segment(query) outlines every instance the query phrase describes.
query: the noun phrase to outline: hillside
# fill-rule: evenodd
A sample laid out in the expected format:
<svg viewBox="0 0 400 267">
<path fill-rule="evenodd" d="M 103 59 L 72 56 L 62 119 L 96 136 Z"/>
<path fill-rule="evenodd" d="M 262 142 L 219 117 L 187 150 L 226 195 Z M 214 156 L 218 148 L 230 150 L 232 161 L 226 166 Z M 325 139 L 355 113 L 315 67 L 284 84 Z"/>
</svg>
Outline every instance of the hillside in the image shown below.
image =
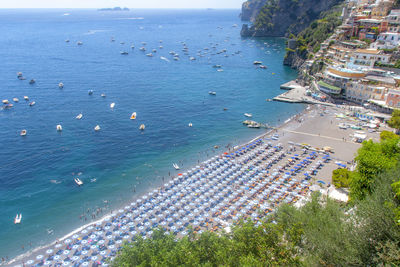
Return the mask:
<svg viewBox="0 0 400 267">
<path fill-rule="evenodd" d="M 318 18 L 322 12 L 326 11 L 338 4 L 343 2 L 343 0 L 249 0 L 244 3 L 242 7 L 242 20 L 247 20 L 253 23 L 250 26 L 244 23 L 241 34 L 243 36 L 270 37 L 280 37 L 287 36 L 291 33 L 296 35 L 309 26 L 311 22 Z"/>
</svg>

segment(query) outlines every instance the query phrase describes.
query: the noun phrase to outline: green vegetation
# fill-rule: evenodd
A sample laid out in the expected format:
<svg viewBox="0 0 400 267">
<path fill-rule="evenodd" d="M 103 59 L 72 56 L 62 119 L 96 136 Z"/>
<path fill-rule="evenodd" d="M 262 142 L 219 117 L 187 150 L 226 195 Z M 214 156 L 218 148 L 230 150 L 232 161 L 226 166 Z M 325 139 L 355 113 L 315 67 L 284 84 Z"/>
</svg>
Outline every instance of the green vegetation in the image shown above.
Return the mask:
<svg viewBox="0 0 400 267">
<path fill-rule="evenodd" d="M 398 132 L 400 129 L 400 110 L 394 110 L 392 114 L 392 116 L 390 120 L 388 121 L 388 125 L 393 128 L 397 130 Z"/>
<path fill-rule="evenodd" d="M 350 183 L 350 179 L 351 172 L 346 169 L 338 169 L 333 171 L 332 180 L 332 181 L 336 188 L 347 187 L 345 188 L 349 187 Z"/>
<path fill-rule="evenodd" d="M 340 93 L 341 89 L 341 88 L 325 83 L 327 82 L 322 81 L 318 81 L 318 85 L 329 89 L 333 91 L 336 91 Z"/>
<path fill-rule="evenodd" d="M 400 266 L 400 157 L 399 136 L 389 132 L 382 132 L 380 144 L 369 141 L 364 142 L 356 157 L 357 167 L 354 172 L 340 170 L 335 172 L 334 178 L 337 183 L 351 188 L 351 203 L 341 204 L 314 192 L 311 201 L 299 209 L 285 204 L 280 206 L 275 213 L 256 223 L 249 221 L 242 221 L 232 227 L 232 232 L 205 232 L 201 234 L 193 234 L 192 230 L 187 237 L 179 239 L 172 235 L 167 235 L 161 230 L 156 230 L 150 240 L 137 237 L 134 242 L 125 244 L 112 264 L 114 266 L 285 266 Z"/>
<path fill-rule="evenodd" d="M 269 30 L 273 28 L 274 24 L 272 23 L 274 14 L 279 8 L 279 0 L 272 0 L 262 7 L 262 8 L 258 14 L 255 22 L 254 25 L 257 28 L 263 28 Z"/>
</svg>

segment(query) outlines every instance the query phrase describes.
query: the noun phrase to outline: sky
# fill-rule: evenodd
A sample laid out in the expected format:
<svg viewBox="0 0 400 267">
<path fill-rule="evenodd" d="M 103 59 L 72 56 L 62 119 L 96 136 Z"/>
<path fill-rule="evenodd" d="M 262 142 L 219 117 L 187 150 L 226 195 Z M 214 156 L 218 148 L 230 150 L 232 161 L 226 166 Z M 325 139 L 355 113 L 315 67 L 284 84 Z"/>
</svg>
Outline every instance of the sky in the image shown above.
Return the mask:
<svg viewBox="0 0 400 267">
<path fill-rule="evenodd" d="M 116 6 L 132 8 L 234 8 L 239 9 L 245 0 L 0 0 L 0 8 L 93 8 L 116 7 Z"/>
</svg>

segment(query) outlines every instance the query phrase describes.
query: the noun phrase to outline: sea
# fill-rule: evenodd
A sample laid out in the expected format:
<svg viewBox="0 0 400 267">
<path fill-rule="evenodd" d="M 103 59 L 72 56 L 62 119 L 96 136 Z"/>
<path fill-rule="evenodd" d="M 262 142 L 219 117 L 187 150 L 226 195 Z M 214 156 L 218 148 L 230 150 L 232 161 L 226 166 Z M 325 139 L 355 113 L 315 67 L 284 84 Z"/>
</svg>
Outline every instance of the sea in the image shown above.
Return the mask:
<svg viewBox="0 0 400 267">
<path fill-rule="evenodd" d="M 166 182 L 179 173 L 196 165 L 200 162 L 265 133 L 266 129 L 250 129 L 241 124 L 246 118 L 243 113 L 251 113 L 255 121 L 275 126 L 304 109 L 304 105 L 265 101 L 281 93 L 279 85 L 295 78 L 297 72 L 282 65 L 285 49 L 285 38 L 241 38 L 240 10 L 180 9 L 175 10 L 137 9 L 122 12 L 100 11 L 93 9 L 0 9 L 0 98 L 9 100 L 14 107 L 0 110 L 0 256 L 11 258 L 55 241 L 77 228 L 92 221 L 97 220 Z M 268 69 L 261 69 L 254 65 L 253 61 L 261 61 Z M 15 214 L 22 214 L 22 223 L 14 224 Z M 180 61 L 173 60 L 172 51 L 179 54 Z M 79 187 L 73 180 L 78 177 L 84 184 Z M 138 115 L 134 121 L 129 118 L 134 111 Z M 17 79 L 17 72 L 21 72 L 25 80 Z M 178 164 L 182 170 L 174 170 L 172 163 Z M 58 124 L 62 125 L 62 132 L 55 130 Z M 27 132 L 26 137 L 19 134 L 24 128 Z M 84 115 L 80 121 L 75 118 L 80 113 Z M 141 124 L 145 125 L 145 131 L 138 130 Z M 100 125 L 101 131 L 93 130 L 96 125 Z M 61 81 L 65 85 L 62 90 L 58 85 Z M 139 47 L 146 47 L 146 52 L 140 51 Z M 213 65 L 221 65 L 221 72 Z M 152 51 L 153 57 L 145 56 Z M 112 110 L 110 103 L 116 103 Z"/>
</svg>

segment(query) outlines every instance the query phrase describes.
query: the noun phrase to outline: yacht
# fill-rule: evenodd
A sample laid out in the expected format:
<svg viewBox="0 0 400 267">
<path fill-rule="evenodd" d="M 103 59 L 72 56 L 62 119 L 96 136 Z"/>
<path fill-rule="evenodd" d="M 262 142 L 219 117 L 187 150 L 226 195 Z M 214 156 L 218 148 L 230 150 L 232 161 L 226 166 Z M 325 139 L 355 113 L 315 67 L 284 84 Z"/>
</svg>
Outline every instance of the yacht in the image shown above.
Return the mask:
<svg viewBox="0 0 400 267">
<path fill-rule="evenodd" d="M 143 131 L 145 129 L 145 125 L 143 124 L 141 124 L 139 128 L 139 129 Z"/>
<path fill-rule="evenodd" d="M 209 94 L 212 95 L 216 95 L 216 92 L 214 91 L 209 91 Z"/>
<path fill-rule="evenodd" d="M 180 168 L 176 163 L 173 163 L 173 167 L 177 170 L 181 169 Z"/>
<path fill-rule="evenodd" d="M 132 44 L 131 47 L 133 50 L 135 48 L 134 44 Z"/>
<path fill-rule="evenodd" d="M 27 134 L 27 130 L 23 129 L 20 133 L 21 136 L 26 136 Z"/>
<path fill-rule="evenodd" d="M 252 117 L 252 114 L 248 113 L 244 113 L 244 116 L 248 117 Z"/>
<path fill-rule="evenodd" d="M 176 61 L 179 61 L 180 60 L 179 57 L 174 56 L 176 57 L 172 58 Z"/>
<path fill-rule="evenodd" d="M 64 85 L 61 81 L 58 86 L 59 86 L 60 90 L 61 89 L 65 86 Z"/>
<path fill-rule="evenodd" d="M 217 72 L 223 72 L 225 70 L 221 69 L 217 69 Z"/>
<path fill-rule="evenodd" d="M 3 102 L 1 103 L 5 104 L 9 104 L 9 101 L 6 99 L 1 101 Z"/>
<path fill-rule="evenodd" d="M 34 101 L 33 101 L 29 103 L 29 106 L 33 106 L 37 103 Z"/>
<path fill-rule="evenodd" d="M 95 131 L 100 131 L 100 129 L 101 129 L 99 125 L 96 125 L 94 128 Z"/>
<path fill-rule="evenodd" d="M 60 124 L 56 126 L 57 131 L 61 132 L 62 130 L 62 126 Z"/>
<path fill-rule="evenodd" d="M 256 65 L 260 65 L 263 63 L 260 61 L 254 61 L 253 64 Z"/>
<path fill-rule="evenodd" d="M 14 220 L 14 224 L 20 224 L 22 219 L 22 214 L 17 215 L 19 214 L 17 214 Z"/>
<path fill-rule="evenodd" d="M 136 119 L 137 114 L 135 113 L 137 112 L 133 112 L 130 118 L 132 120 Z"/>
<path fill-rule="evenodd" d="M 79 186 L 83 185 L 83 182 L 78 178 L 74 178 L 75 183 Z"/>
<path fill-rule="evenodd" d="M 214 65 L 213 68 L 222 68 L 222 65 Z"/>
<path fill-rule="evenodd" d="M 76 117 L 76 119 L 80 120 L 81 118 L 82 120 L 83 114 L 78 114 Z"/>
<path fill-rule="evenodd" d="M 28 96 L 24 96 L 24 100 L 29 101 L 29 97 Z"/>
</svg>

